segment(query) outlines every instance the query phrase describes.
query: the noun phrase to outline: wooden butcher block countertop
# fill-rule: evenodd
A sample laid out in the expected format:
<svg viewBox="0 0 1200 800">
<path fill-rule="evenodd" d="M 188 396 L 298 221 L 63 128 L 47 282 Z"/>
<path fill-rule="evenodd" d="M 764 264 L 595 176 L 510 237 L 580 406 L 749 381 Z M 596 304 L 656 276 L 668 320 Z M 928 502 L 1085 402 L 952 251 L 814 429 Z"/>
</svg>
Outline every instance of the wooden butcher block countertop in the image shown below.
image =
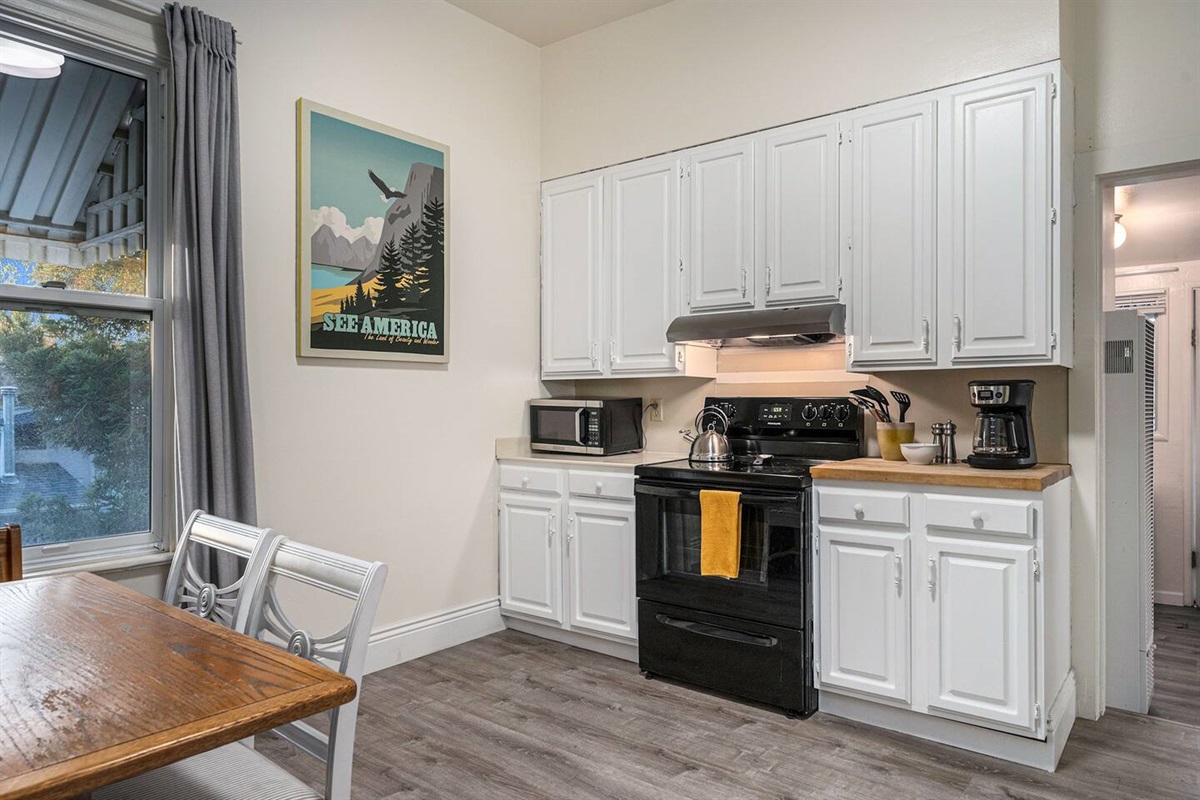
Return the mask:
<svg viewBox="0 0 1200 800">
<path fill-rule="evenodd" d="M 1067 464 L 1039 464 L 1031 468 L 1010 470 L 978 469 L 964 463 L 950 464 L 913 465 L 907 462 L 888 461 L 878 458 L 860 458 L 844 461 L 827 463 L 811 467 L 810 471 L 813 478 L 823 480 L 868 481 L 903 484 L 933 485 L 1033 491 L 1040 491 L 1071 476 L 1071 467 Z"/>
</svg>

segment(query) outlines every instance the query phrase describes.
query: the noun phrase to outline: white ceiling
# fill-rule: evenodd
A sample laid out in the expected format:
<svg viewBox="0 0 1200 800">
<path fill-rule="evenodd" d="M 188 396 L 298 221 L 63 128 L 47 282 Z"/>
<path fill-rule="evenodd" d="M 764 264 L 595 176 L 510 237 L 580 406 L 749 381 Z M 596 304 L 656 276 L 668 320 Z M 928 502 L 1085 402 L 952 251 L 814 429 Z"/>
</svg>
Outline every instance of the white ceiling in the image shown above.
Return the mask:
<svg viewBox="0 0 1200 800">
<path fill-rule="evenodd" d="M 1126 242 L 1116 252 L 1116 267 L 1123 267 L 1200 260 L 1200 174 L 1117 187 L 1115 201 L 1116 212 L 1123 215 L 1121 221 L 1127 232 Z"/>
<path fill-rule="evenodd" d="M 670 0 L 446 0 L 452 4 L 539 47 L 553 43 L 663 4 Z"/>
</svg>

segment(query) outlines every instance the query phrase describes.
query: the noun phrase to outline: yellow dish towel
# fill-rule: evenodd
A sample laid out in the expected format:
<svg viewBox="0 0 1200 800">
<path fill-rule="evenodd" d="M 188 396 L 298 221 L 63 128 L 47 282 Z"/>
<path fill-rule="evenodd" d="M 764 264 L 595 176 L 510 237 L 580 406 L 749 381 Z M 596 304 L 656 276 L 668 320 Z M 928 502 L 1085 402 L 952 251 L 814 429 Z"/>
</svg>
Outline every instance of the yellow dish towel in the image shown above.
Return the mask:
<svg viewBox="0 0 1200 800">
<path fill-rule="evenodd" d="M 701 575 L 738 578 L 740 570 L 740 538 L 741 534 L 740 505 L 740 492 L 700 490 L 701 518 Z"/>
</svg>

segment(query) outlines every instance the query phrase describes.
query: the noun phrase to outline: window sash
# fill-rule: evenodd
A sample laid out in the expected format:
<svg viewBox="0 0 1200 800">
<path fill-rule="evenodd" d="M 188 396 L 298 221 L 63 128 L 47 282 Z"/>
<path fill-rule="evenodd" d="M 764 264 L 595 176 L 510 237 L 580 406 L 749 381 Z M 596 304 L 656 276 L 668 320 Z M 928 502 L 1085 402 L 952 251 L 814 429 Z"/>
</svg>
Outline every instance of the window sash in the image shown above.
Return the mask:
<svg viewBox="0 0 1200 800">
<path fill-rule="evenodd" d="M 109 559 L 124 559 L 173 549 L 176 533 L 174 491 L 174 430 L 170 348 L 170 305 L 162 299 L 169 296 L 169 274 L 165 271 L 170 244 L 167 228 L 170 212 L 170 142 L 166 51 L 155 54 L 132 52 L 123 41 L 100 34 L 82 39 L 73 21 L 44 18 L 26 21 L 18 10 L 0 9 L 0 33 L 53 47 L 68 56 L 145 80 L 146 84 L 145 244 L 147 255 L 146 296 L 122 295 L 65 289 L 0 285 L 0 304 L 11 308 L 91 314 L 120 313 L 149 316 L 151 321 L 151 409 L 150 530 L 47 545 L 30 546 L 22 549 L 25 575 Z"/>
</svg>

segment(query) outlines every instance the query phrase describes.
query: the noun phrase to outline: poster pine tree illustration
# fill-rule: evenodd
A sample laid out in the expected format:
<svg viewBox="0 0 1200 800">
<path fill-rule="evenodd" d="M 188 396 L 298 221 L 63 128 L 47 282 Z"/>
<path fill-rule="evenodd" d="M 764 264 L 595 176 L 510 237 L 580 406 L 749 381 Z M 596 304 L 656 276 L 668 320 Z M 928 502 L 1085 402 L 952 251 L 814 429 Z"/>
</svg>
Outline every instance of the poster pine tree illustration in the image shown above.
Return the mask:
<svg viewBox="0 0 1200 800">
<path fill-rule="evenodd" d="M 298 355 L 306 356 L 447 362 L 446 146 L 302 99 L 297 102 L 299 150 L 298 245 Z"/>
</svg>

